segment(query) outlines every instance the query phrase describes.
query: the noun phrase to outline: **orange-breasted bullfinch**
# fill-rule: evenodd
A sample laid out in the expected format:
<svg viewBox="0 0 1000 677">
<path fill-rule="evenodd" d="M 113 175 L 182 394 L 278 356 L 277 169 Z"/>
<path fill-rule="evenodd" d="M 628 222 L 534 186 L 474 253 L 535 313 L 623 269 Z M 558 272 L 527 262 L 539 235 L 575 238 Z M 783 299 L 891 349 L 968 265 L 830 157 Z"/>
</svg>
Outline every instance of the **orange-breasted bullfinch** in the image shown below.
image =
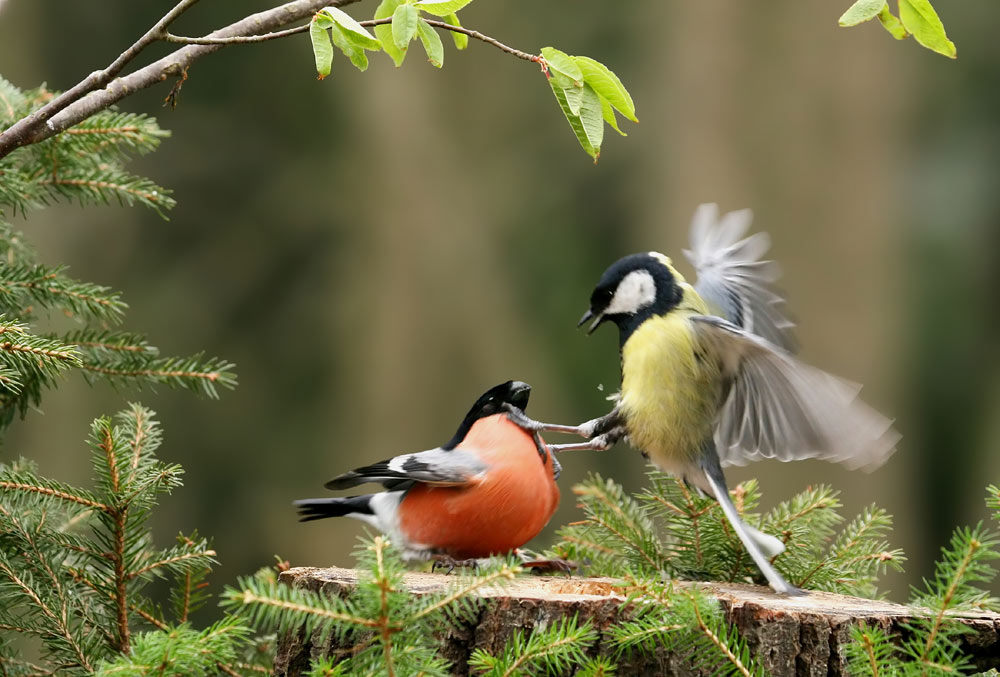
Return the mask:
<svg viewBox="0 0 1000 677">
<path fill-rule="evenodd" d="M 476 401 L 451 439 L 442 446 L 417 453 L 402 455 L 342 474 L 326 483 L 326 489 L 340 490 L 371 482 L 383 484 L 383 492 L 340 498 L 310 499 L 295 501 L 303 521 L 342 516 L 355 518 L 377 527 L 402 549 L 406 560 L 438 559 L 450 563 L 509 553 L 524 545 L 540 532 L 556 510 L 560 495 L 556 483 L 560 466 L 523 413 L 531 393 L 529 384 L 510 380 L 490 389 Z"/>
<path fill-rule="evenodd" d="M 577 426 L 544 426 L 540 429 L 577 433 L 592 440 L 578 445 L 552 445 L 552 451 L 573 448 L 605 449 L 624 437 L 660 468 L 715 498 L 745 547 L 774 590 L 788 595 L 799 592 L 776 571 L 769 561 L 784 549 L 782 542 L 745 524 L 730 501 L 722 466 L 764 458 L 787 460 L 817 458 L 872 468 L 890 456 L 899 437 L 888 420 L 857 399 L 858 387 L 798 361 L 792 354 L 791 323 L 782 312 L 783 299 L 771 287 L 778 274 L 774 262 L 760 260 L 770 244 L 763 232 L 744 238 L 752 217 L 748 209 L 719 216 L 715 205 L 701 205 L 692 222 L 691 250 L 684 252 L 698 274 L 694 285 L 689 284 L 665 255 L 654 252 L 628 255 L 606 269 L 590 296 L 590 306 L 579 324 L 591 321 L 590 332 L 607 320 L 619 328 L 622 384 L 612 413 Z"/>
</svg>

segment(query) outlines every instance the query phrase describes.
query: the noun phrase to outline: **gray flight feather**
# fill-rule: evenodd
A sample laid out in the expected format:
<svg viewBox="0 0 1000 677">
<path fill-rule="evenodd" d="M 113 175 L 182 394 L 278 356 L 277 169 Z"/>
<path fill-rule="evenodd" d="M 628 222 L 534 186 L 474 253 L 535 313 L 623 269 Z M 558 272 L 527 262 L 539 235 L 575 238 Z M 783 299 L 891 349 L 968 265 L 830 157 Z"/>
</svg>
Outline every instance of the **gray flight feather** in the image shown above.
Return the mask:
<svg viewBox="0 0 1000 677">
<path fill-rule="evenodd" d="M 435 449 L 399 456 L 347 472 L 327 482 L 324 486 L 329 489 L 340 490 L 371 482 L 381 483 L 390 489 L 409 482 L 417 482 L 442 486 L 458 486 L 468 483 L 487 469 L 488 465 L 472 454 L 456 449 L 451 450 Z"/>
<path fill-rule="evenodd" d="M 736 325 L 789 351 L 795 351 L 795 342 L 792 331 L 794 324 L 783 312 L 784 299 L 771 287 L 781 274 L 775 261 L 761 260 L 771 246 L 768 234 L 761 232 L 744 238 L 752 220 L 752 212 L 748 209 L 730 212 L 719 217 L 717 204 L 702 204 L 696 210 L 692 220 L 690 238 L 692 248 L 683 252 L 695 269 L 698 277 L 693 287 L 708 304 L 711 311 Z"/>
<path fill-rule="evenodd" d="M 719 458 L 724 465 L 742 465 L 751 460 L 774 458 L 784 461 L 814 458 L 842 463 L 850 468 L 875 469 L 891 455 L 900 436 L 892 427 L 891 421 L 872 409 L 857 397 L 860 387 L 803 363 L 775 345 L 716 317 L 694 315 L 691 319 L 700 344 L 719 358 L 724 376 L 732 382 L 717 425 L 715 437 Z"/>
</svg>

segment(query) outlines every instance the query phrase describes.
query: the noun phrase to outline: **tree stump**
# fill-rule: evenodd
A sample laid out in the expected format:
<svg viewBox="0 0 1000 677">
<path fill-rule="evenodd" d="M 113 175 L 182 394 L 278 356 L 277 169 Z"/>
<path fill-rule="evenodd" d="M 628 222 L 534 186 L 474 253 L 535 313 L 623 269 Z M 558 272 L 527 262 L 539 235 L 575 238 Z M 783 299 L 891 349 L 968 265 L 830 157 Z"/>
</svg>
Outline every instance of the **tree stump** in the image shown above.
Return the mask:
<svg viewBox="0 0 1000 677">
<path fill-rule="evenodd" d="M 902 605 L 820 592 L 792 598 L 779 596 L 763 587 L 729 583 L 697 584 L 717 597 L 729 621 L 736 625 L 760 662 L 776 677 L 797 676 L 847 675 L 842 649 L 849 640 L 851 625 L 863 622 L 894 630 L 920 612 Z M 566 577 L 523 576 L 499 589 L 483 589 L 478 595 L 487 601 L 481 614 L 469 624 L 451 627 L 442 641 L 442 656 L 452 662 L 455 675 L 468 675 L 467 660 L 476 647 L 496 654 L 514 633 L 575 615 L 582 621 L 589 620 L 602 635 L 594 646 L 594 652 L 614 651 L 605 645 L 602 631 L 628 617 L 629 609 L 621 607 L 625 599 L 614 579 Z M 312 658 L 351 648 L 300 633 L 290 633 L 278 640 L 274 674 L 283 677 L 301 675 Z M 959 617 L 970 629 L 964 640 L 967 651 L 981 670 L 1000 666 L 1000 614 L 984 613 Z M 357 582 L 358 572 L 350 569 L 293 568 L 280 574 L 283 583 L 334 595 L 347 595 Z M 653 655 L 633 654 L 614 658 L 620 675 L 701 675 L 684 657 L 657 650 Z M 442 573 L 407 573 L 404 584 L 414 595 L 443 591 L 451 581 Z"/>
</svg>

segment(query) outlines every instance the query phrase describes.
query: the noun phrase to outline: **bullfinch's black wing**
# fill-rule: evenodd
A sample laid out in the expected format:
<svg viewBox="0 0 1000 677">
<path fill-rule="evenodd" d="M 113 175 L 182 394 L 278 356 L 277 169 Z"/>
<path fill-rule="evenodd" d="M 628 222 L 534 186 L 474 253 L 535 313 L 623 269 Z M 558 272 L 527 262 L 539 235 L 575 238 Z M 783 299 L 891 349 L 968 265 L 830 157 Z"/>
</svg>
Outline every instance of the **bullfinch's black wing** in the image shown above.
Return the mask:
<svg viewBox="0 0 1000 677">
<path fill-rule="evenodd" d="M 711 312 L 741 328 L 789 351 L 796 349 L 792 330 L 795 324 L 783 314 L 784 299 L 772 288 L 781 273 L 775 261 L 761 260 L 771 245 L 767 233 L 759 232 L 744 238 L 752 220 L 752 212 L 748 209 L 726 213 L 720 217 L 716 204 L 701 204 L 692 218 L 690 240 L 691 248 L 683 252 L 698 273 L 694 288 L 709 306 Z"/>
<path fill-rule="evenodd" d="M 714 434 L 721 463 L 739 465 L 761 458 L 775 458 L 784 461 L 812 458 L 840 462 L 852 468 L 872 469 L 883 463 L 895 449 L 899 436 L 891 426 L 891 421 L 872 409 L 857 397 L 860 387 L 800 362 L 782 349 L 717 317 L 695 316 L 691 318 L 699 344 L 718 358 L 724 375 L 731 385 Z"/>
<path fill-rule="evenodd" d="M 458 486 L 474 482 L 487 469 L 488 465 L 471 453 L 458 449 L 445 450 L 437 448 L 417 453 L 403 455 L 350 471 L 328 481 L 324 486 L 329 489 L 340 490 L 371 482 L 380 483 L 389 488 L 395 488 L 405 483 L 416 482 L 438 486 Z"/>
</svg>

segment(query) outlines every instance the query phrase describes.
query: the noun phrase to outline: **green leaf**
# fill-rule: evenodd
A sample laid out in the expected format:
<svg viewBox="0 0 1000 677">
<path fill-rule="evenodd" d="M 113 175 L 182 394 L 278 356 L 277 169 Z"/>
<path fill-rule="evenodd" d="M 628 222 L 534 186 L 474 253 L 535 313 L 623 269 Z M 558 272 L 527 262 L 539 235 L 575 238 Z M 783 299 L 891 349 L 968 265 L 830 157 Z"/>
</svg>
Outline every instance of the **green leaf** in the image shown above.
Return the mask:
<svg viewBox="0 0 1000 677">
<path fill-rule="evenodd" d="M 628 136 L 625 132 L 620 129 L 612 106 L 608 100 L 603 97 L 600 97 L 601 108 L 603 119 L 617 132 L 622 136 Z"/>
<path fill-rule="evenodd" d="M 576 85 L 574 81 L 562 74 L 557 72 L 550 71 L 550 84 L 552 87 L 562 89 L 570 111 L 575 115 L 579 115 L 580 107 L 583 95 L 583 89 L 582 85 Z"/>
<path fill-rule="evenodd" d="M 872 19 L 876 17 L 883 8 L 887 7 L 886 0 L 858 0 L 839 18 L 839 25 L 843 27 L 854 26 Z"/>
<path fill-rule="evenodd" d="M 896 40 L 902 40 L 910 35 L 898 18 L 892 14 L 887 4 L 883 8 L 878 15 L 881 24 Z"/>
<path fill-rule="evenodd" d="M 550 71 L 557 73 L 566 77 L 573 81 L 578 88 L 583 85 L 584 76 L 580 67 L 574 58 L 563 52 L 551 47 L 544 47 L 541 51 L 542 55 L 546 62 Z"/>
<path fill-rule="evenodd" d="M 402 4 L 397 7 L 392 16 L 392 30 L 393 40 L 396 46 L 401 50 L 407 48 L 408 44 L 416 35 L 418 20 L 418 13 L 414 6 L 406 4 Z"/>
<path fill-rule="evenodd" d="M 421 0 L 414 5 L 421 10 L 437 16 L 445 17 L 455 13 L 469 4 L 473 0 Z"/>
<path fill-rule="evenodd" d="M 417 32 L 427 55 L 428 59 L 433 66 L 440 68 L 443 66 L 444 56 L 444 51 L 442 42 L 437 32 L 422 18 L 418 20 Z"/>
<path fill-rule="evenodd" d="M 603 117 L 601 107 L 600 98 L 588 84 L 582 88 L 582 97 L 579 114 L 573 114 L 566 99 L 566 90 L 549 80 L 554 94 L 563 112 L 582 147 L 596 162 L 600 154 L 600 148 L 603 138 Z"/>
<path fill-rule="evenodd" d="M 467 34 L 450 31 L 455 45 L 457 49 L 462 50 L 467 49 L 469 38 Z M 462 26 L 457 15 L 453 13 L 445 17 L 445 22 L 455 26 Z"/>
<path fill-rule="evenodd" d="M 928 0 L 899 0 L 898 4 L 900 19 L 903 25 L 914 37 L 919 43 L 925 47 L 950 58 L 955 58 L 957 54 L 955 44 L 948 39 L 943 25 L 934 9 Z"/>
<path fill-rule="evenodd" d="M 375 34 L 381 44 L 383 49 L 393 60 L 397 68 L 402 65 L 407 50 L 398 48 L 395 43 L 393 37 L 393 30 L 392 26 L 388 24 L 380 25 L 374 27 Z M 402 4 L 402 0 L 382 0 L 374 15 L 374 19 L 383 19 L 392 17 L 398 6 Z"/>
<path fill-rule="evenodd" d="M 324 29 L 319 21 L 313 20 L 310 24 L 310 36 L 318 78 L 321 80 L 330 74 L 333 56 L 333 47 L 325 27 Z"/>
<path fill-rule="evenodd" d="M 351 42 L 361 48 L 376 51 L 382 48 L 378 39 L 374 37 L 363 27 L 350 16 L 338 8 L 334 7 L 328 7 L 321 11 L 330 16 L 333 21 L 343 29 L 344 36 Z"/>
<path fill-rule="evenodd" d="M 312 22 L 316 24 L 321 28 L 326 29 L 330 28 L 335 24 L 331 16 L 323 10 L 320 11 L 313 15 Z"/>
<path fill-rule="evenodd" d="M 331 36 L 334 44 L 340 49 L 343 54 L 349 58 L 353 65 L 363 72 L 368 69 L 368 59 L 364 49 L 352 41 L 349 36 L 349 31 L 345 30 L 341 25 L 337 24 L 331 28 Z"/>
<path fill-rule="evenodd" d="M 583 87 L 583 99 L 580 110 L 580 118 L 584 129 L 591 144 L 596 150 L 595 160 L 599 157 L 601 145 L 603 141 L 604 122 L 601 110 L 600 97 L 588 84 Z"/>
<path fill-rule="evenodd" d="M 592 87 L 599 95 L 605 99 L 624 116 L 633 122 L 637 122 L 633 100 L 618 77 L 607 67 L 593 59 L 582 56 L 572 57 L 582 73 L 584 81 Z"/>
</svg>

